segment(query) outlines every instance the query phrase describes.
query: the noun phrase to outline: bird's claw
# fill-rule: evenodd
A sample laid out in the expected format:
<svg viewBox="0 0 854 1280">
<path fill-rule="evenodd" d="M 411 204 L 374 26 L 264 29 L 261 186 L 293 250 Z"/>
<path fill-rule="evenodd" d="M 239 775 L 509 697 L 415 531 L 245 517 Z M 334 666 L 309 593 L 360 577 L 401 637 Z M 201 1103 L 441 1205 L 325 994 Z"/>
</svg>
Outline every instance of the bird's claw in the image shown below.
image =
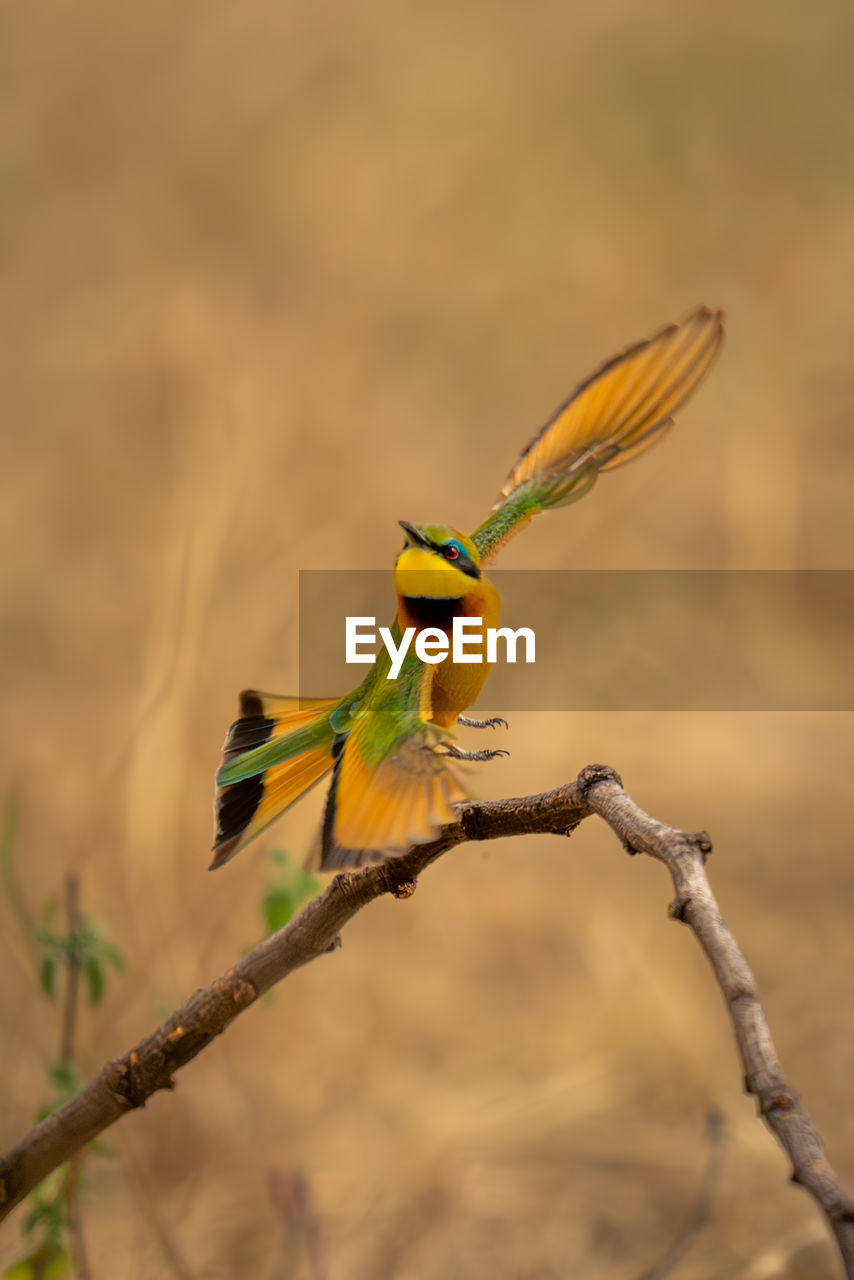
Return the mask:
<svg viewBox="0 0 854 1280">
<path fill-rule="evenodd" d="M 494 717 L 482 720 L 460 716 L 457 722 L 461 726 L 480 729 L 502 727 L 509 728 L 508 722 L 501 717 Z"/>
<path fill-rule="evenodd" d="M 446 753 L 450 758 L 466 761 L 487 761 L 500 756 L 509 756 L 509 752 L 503 749 L 470 751 L 459 747 L 453 743 L 448 743 Z"/>
</svg>

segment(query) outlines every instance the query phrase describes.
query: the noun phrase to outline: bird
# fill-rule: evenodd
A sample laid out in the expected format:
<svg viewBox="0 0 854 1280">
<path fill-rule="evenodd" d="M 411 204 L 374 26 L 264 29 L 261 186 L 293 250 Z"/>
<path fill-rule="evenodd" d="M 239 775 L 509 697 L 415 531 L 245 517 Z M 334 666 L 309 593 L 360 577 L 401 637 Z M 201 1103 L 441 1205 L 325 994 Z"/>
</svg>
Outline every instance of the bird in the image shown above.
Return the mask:
<svg viewBox="0 0 854 1280">
<path fill-rule="evenodd" d="M 321 870 L 342 871 L 387 861 L 435 838 L 469 796 L 463 762 L 490 760 L 506 750 L 464 750 L 456 741 L 455 728 L 507 727 L 502 719 L 477 720 L 463 714 L 476 700 L 491 667 L 488 662 L 423 662 L 410 645 L 394 679 L 388 649 L 381 649 L 362 683 L 344 697 L 305 699 L 246 690 L 239 695 L 239 717 L 228 730 L 216 779 L 212 870 L 221 867 L 331 771 L 315 861 Z M 635 459 L 667 435 L 674 415 L 710 371 L 724 339 L 724 312 L 701 305 L 611 358 L 579 384 L 518 456 L 486 520 L 468 537 L 446 524 L 400 522 L 405 540 L 392 573 L 398 606 L 391 634 L 397 647 L 410 627 L 416 636 L 429 627 L 450 638 L 454 618 L 480 618 L 486 629 L 498 624 L 500 594 L 484 573 L 484 565 L 538 513 L 571 504 L 588 492 L 599 477 Z"/>
</svg>

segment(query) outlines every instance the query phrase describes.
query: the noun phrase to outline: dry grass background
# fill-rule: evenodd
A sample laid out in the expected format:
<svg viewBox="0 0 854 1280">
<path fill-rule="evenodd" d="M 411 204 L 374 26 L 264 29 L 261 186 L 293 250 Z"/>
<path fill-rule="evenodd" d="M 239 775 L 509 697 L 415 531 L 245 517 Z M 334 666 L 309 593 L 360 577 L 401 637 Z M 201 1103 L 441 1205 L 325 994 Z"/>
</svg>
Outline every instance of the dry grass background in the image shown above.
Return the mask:
<svg viewBox="0 0 854 1280">
<path fill-rule="evenodd" d="M 0 22 L 2 525 L 3 789 L 21 795 L 20 874 L 35 909 L 76 869 L 88 908 L 123 944 L 131 968 L 82 1028 L 81 1066 L 88 1075 L 257 938 L 266 859 L 259 845 L 216 876 L 206 875 L 212 771 L 239 687 L 294 687 L 298 568 L 383 566 L 397 553 L 399 517 L 479 521 L 517 450 L 577 378 L 613 350 L 701 300 L 727 307 L 730 338 L 726 356 L 668 444 L 510 546 L 503 567 L 850 567 L 852 545 L 854 197 L 854 13 L 843 3 L 599 3 L 274 4 L 267 0 L 129 6 L 90 1 L 1 7 Z M 197 1277 L 285 1275 L 280 1230 L 265 1190 L 271 1167 L 305 1171 L 320 1217 L 330 1278 L 635 1277 L 665 1249 L 691 1205 L 705 1156 L 698 1138 L 710 1104 L 728 1119 L 726 1169 L 709 1224 L 677 1274 L 688 1280 L 833 1275 L 821 1225 L 743 1095 L 722 1005 L 690 935 L 665 921 L 666 877 L 587 823 L 570 844 L 547 838 L 456 851 L 427 875 L 412 901 L 379 903 L 347 931 L 343 951 L 297 975 L 182 1075 L 178 1088 L 114 1130 L 118 1160 L 93 1162 L 86 1220 L 96 1279 L 170 1276 L 151 1223 L 158 1219 Z M 854 1180 L 850 787 L 854 734 L 847 715 L 515 715 L 510 757 L 482 773 L 484 796 L 547 788 L 598 758 L 617 766 L 637 800 L 667 821 L 711 830 L 718 846 L 710 868 L 727 916 L 754 963 L 785 1065 L 849 1181 Z M 3 916 L 1 1140 L 17 1139 L 41 1098 L 58 1028 L 35 986 L 7 904 Z M 317 823 L 318 796 L 280 823 L 271 840 L 300 854 Z M 0 1241 L 0 1260 L 19 1248 L 13 1225 Z"/>
</svg>

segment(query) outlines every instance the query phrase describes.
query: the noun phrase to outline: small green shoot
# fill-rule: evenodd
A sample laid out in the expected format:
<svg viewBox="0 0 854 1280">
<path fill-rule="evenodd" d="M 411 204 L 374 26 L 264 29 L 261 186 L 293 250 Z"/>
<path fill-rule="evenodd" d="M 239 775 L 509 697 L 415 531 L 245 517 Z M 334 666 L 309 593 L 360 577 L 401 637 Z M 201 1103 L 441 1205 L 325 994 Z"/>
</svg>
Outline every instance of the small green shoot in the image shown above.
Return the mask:
<svg viewBox="0 0 854 1280">
<path fill-rule="evenodd" d="M 267 934 L 275 932 L 288 923 L 309 900 L 317 894 L 322 887 L 321 882 L 303 867 L 298 864 L 283 850 L 272 850 L 268 855 L 276 873 L 268 879 L 267 886 L 261 900 L 261 912 Z"/>
</svg>

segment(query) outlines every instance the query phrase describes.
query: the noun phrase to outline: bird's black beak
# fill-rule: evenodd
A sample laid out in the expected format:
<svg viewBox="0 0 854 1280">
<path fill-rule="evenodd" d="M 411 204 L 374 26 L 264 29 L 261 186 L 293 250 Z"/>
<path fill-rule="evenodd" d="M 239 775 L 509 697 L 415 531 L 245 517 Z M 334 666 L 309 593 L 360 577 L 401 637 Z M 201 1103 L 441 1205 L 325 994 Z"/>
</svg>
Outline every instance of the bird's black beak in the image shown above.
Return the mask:
<svg viewBox="0 0 854 1280">
<path fill-rule="evenodd" d="M 397 521 L 404 531 L 407 545 L 414 546 L 419 546 L 427 549 L 431 549 L 431 544 L 418 528 L 409 522 L 402 520 Z"/>
</svg>

